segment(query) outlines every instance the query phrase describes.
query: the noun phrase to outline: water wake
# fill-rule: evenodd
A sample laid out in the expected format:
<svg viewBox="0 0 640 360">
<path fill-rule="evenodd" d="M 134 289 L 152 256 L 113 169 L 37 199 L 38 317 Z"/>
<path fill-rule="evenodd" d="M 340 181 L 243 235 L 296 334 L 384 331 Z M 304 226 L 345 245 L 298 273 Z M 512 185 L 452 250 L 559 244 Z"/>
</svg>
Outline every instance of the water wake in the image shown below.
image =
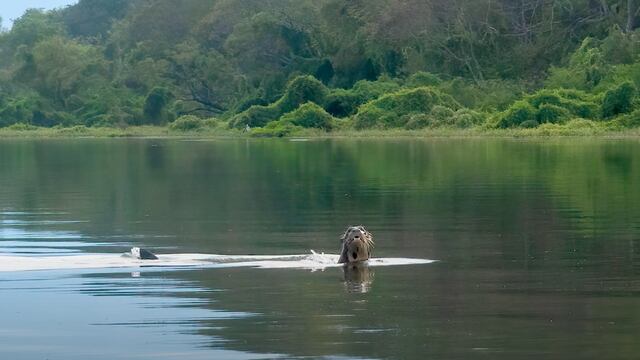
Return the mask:
<svg viewBox="0 0 640 360">
<path fill-rule="evenodd" d="M 83 269 L 120 268 L 155 267 L 181 268 L 188 267 L 217 268 L 240 267 L 250 267 L 266 269 L 285 268 L 292 268 L 314 270 L 320 270 L 330 267 L 338 267 L 343 265 L 337 263 L 339 255 L 311 252 L 310 254 L 290 255 L 229 255 L 207 254 L 156 254 L 159 260 L 141 260 L 118 254 L 92 254 L 53 256 L 28 256 L 0 255 L 0 272 L 46 270 Z M 368 266 L 383 266 L 426 264 L 436 261 L 427 259 L 405 258 L 374 258 L 367 261 Z"/>
</svg>

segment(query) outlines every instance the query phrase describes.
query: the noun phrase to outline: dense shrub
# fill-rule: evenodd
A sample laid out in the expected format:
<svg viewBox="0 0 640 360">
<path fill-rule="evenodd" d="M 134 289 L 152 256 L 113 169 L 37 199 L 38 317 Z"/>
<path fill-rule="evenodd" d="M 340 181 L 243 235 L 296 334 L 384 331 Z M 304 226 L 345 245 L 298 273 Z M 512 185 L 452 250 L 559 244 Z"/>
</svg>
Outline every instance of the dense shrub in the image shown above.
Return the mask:
<svg viewBox="0 0 640 360">
<path fill-rule="evenodd" d="M 435 105 L 430 112 L 430 116 L 434 125 L 443 125 L 452 123 L 452 119 L 455 112 L 450 108 L 440 105 Z"/>
<path fill-rule="evenodd" d="M 536 109 L 528 102 L 523 100 L 517 101 L 510 107 L 504 112 L 500 116 L 498 124 L 499 127 L 504 128 L 518 126 L 523 123 L 530 120 L 535 120 Z"/>
<path fill-rule="evenodd" d="M 518 125 L 523 128 L 534 128 L 539 126 L 540 124 L 538 121 L 534 120 L 527 120 L 523 122 Z"/>
<path fill-rule="evenodd" d="M 566 109 L 556 105 L 552 104 L 542 104 L 538 109 L 536 116 L 536 122 L 540 124 L 543 123 L 561 123 L 566 121 L 571 117 L 571 113 Z"/>
<path fill-rule="evenodd" d="M 336 117 L 343 117 L 353 115 L 359 106 L 371 100 L 373 100 L 385 94 L 399 90 L 400 86 L 395 82 L 383 79 L 372 81 L 363 80 L 359 81 L 350 89 L 336 89 L 332 91 L 327 95 L 324 107 L 327 112 Z"/>
<path fill-rule="evenodd" d="M 364 102 L 361 96 L 352 90 L 340 89 L 335 89 L 326 97 L 325 107 L 326 111 L 332 115 L 338 117 L 345 117 L 351 115 L 356 111 L 358 106 Z"/>
<path fill-rule="evenodd" d="M 267 124 L 265 127 L 253 129 L 251 132 L 251 135 L 257 137 L 283 137 L 291 135 L 297 131 L 302 130 L 302 127 L 297 126 L 289 122 L 278 121 L 274 121 Z"/>
<path fill-rule="evenodd" d="M 600 47 L 600 41 L 589 37 L 584 39 L 580 47 L 570 56 L 569 63 L 566 67 L 557 67 L 551 66 L 550 70 L 550 74 L 545 83 L 546 87 L 557 88 L 573 88 L 583 90 L 591 90 L 601 82 L 607 75 L 610 69 L 607 65 L 605 61 L 602 49 Z"/>
<path fill-rule="evenodd" d="M 417 129 L 421 129 L 429 126 L 433 123 L 432 119 L 429 115 L 425 114 L 413 114 L 408 117 L 408 120 L 405 125 L 405 129 L 413 130 Z"/>
<path fill-rule="evenodd" d="M 449 108 L 440 105 L 436 105 L 429 114 L 417 114 L 409 115 L 406 124 L 403 126 L 407 129 L 419 129 L 427 127 L 447 127 L 468 128 L 482 124 L 485 120 L 485 116 L 481 113 L 469 109 L 463 108 L 454 111 Z"/>
<path fill-rule="evenodd" d="M 411 88 L 429 86 L 436 86 L 442 83 L 442 80 L 436 75 L 428 72 L 420 71 L 413 74 L 407 79 L 405 83 L 405 87 Z"/>
<path fill-rule="evenodd" d="M 90 132 L 89 128 L 83 125 L 75 125 L 77 126 L 67 127 L 62 127 L 58 130 L 60 134 L 85 134 Z"/>
<path fill-rule="evenodd" d="M 8 126 L 17 123 L 31 123 L 34 111 L 40 111 L 43 109 L 48 108 L 43 100 L 37 95 L 33 93 L 29 93 L 27 94 L 22 94 L 17 97 L 12 97 L 7 99 L 3 99 L 2 103 L 0 106 L 0 127 Z"/>
<path fill-rule="evenodd" d="M 574 118 L 598 118 L 598 112 L 597 97 L 578 90 L 562 89 L 543 89 L 526 97 L 522 100 L 516 102 L 499 116 L 498 126 L 503 128 L 508 127 L 518 126 L 522 123 L 529 120 L 534 120 L 538 123 L 562 123 Z"/>
<path fill-rule="evenodd" d="M 574 117 L 589 118 L 598 118 L 598 105 L 595 97 L 582 91 L 570 89 L 543 89 L 535 93 L 526 97 L 524 99 L 537 108 L 544 104 L 556 105 L 565 109 Z"/>
<path fill-rule="evenodd" d="M 362 80 L 357 82 L 353 85 L 351 90 L 363 99 L 363 101 L 367 101 L 372 100 L 386 94 L 400 90 L 400 86 L 397 82 L 387 79 L 379 79 L 375 81 Z"/>
<path fill-rule="evenodd" d="M 311 76 L 298 76 L 289 82 L 282 97 L 275 102 L 269 105 L 253 105 L 246 110 L 232 117 L 230 121 L 230 126 L 240 128 L 248 125 L 252 127 L 261 127 L 272 121 L 276 121 L 284 114 L 294 110 L 306 102 L 313 102 L 317 104 L 323 104 L 327 95 L 328 89 L 319 81 Z"/>
<path fill-rule="evenodd" d="M 36 130 L 39 128 L 38 127 L 28 124 L 20 123 L 16 123 L 7 127 L 7 129 L 13 130 L 16 131 L 27 131 Z"/>
<path fill-rule="evenodd" d="M 230 123 L 231 127 L 241 128 L 247 125 L 251 127 L 260 127 L 264 126 L 269 122 L 276 120 L 281 114 L 280 110 L 273 104 L 267 106 L 255 105 L 231 118 Z"/>
<path fill-rule="evenodd" d="M 281 112 L 284 113 L 291 111 L 303 104 L 307 102 L 314 102 L 317 104 L 323 104 L 327 93 L 327 88 L 318 80 L 312 76 L 298 76 L 289 82 L 281 99 L 277 101 L 277 105 Z"/>
<path fill-rule="evenodd" d="M 194 131 L 201 130 L 204 126 L 204 121 L 196 116 L 192 115 L 183 115 L 170 124 L 169 126 L 171 130 L 182 131 Z"/>
<path fill-rule="evenodd" d="M 382 127 L 386 128 L 395 127 L 404 127 L 411 117 L 407 115 L 419 113 L 430 113 L 434 106 L 439 105 L 456 111 L 460 106 L 451 96 L 444 94 L 433 88 L 429 87 L 421 87 L 413 89 L 404 89 L 397 92 L 385 95 L 361 106 L 355 116 L 354 121 L 355 127 L 359 129 L 371 127 Z"/>
<path fill-rule="evenodd" d="M 467 128 L 475 126 L 482 124 L 485 120 L 484 114 L 465 108 L 463 108 L 458 110 L 452 115 L 451 120 L 451 124 L 459 128 Z"/>
<path fill-rule="evenodd" d="M 607 91 L 604 95 L 602 106 L 602 114 L 605 118 L 620 114 L 626 113 L 632 110 L 634 100 L 636 93 L 636 87 L 630 82 L 624 82 L 618 86 Z"/>
<path fill-rule="evenodd" d="M 489 111 L 500 111 L 505 109 L 513 102 L 522 97 L 524 90 L 524 85 L 516 81 L 502 80 L 488 80 L 479 84 L 460 78 L 456 78 L 442 83 L 437 87 L 441 91 L 452 96 L 457 101 L 465 107 Z"/>
<path fill-rule="evenodd" d="M 143 110 L 143 114 L 147 122 L 154 124 L 160 124 L 166 122 L 166 117 L 164 113 L 165 108 L 172 94 L 166 88 L 162 87 L 154 87 L 148 94 L 145 100 Z"/>
<path fill-rule="evenodd" d="M 610 122 L 612 127 L 616 127 L 621 129 L 628 128 L 633 128 L 640 127 L 640 108 L 630 113 L 619 116 L 614 119 Z"/>
<path fill-rule="evenodd" d="M 279 121 L 307 128 L 318 128 L 330 131 L 333 127 L 334 118 L 322 108 L 313 102 L 309 102 L 304 104 L 297 109 L 282 116 Z"/>
</svg>

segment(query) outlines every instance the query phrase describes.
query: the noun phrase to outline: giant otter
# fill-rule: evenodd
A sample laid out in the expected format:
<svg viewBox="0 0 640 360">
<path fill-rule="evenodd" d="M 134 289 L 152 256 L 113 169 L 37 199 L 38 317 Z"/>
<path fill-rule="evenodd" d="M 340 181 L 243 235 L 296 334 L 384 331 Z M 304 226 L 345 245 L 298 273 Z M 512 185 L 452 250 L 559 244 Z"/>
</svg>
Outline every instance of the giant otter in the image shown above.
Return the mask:
<svg viewBox="0 0 640 360">
<path fill-rule="evenodd" d="M 127 256 L 133 257 L 140 260 L 158 260 L 158 257 L 150 251 L 142 248 L 136 247 L 132 247 L 130 253 L 125 253 L 126 257 Z"/>
<path fill-rule="evenodd" d="M 338 261 L 340 263 L 353 263 L 368 260 L 371 255 L 371 251 L 374 246 L 372 235 L 362 226 L 349 226 L 341 238 L 342 245 L 340 257 Z"/>
</svg>

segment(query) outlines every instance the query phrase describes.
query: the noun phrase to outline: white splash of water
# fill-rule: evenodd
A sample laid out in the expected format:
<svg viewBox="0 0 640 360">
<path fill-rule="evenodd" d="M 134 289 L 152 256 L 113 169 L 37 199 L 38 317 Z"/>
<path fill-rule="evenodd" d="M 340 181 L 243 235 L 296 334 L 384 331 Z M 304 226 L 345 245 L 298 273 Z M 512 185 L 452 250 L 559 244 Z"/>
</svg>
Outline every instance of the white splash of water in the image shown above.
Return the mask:
<svg viewBox="0 0 640 360">
<path fill-rule="evenodd" d="M 338 267 L 343 265 L 337 263 L 339 255 L 331 254 L 317 253 L 312 250 L 310 254 L 290 255 L 230 255 L 208 254 L 156 254 L 159 260 L 141 260 L 119 254 L 91 254 L 56 256 L 24 256 L 0 255 L 0 272 L 45 270 L 84 269 L 154 267 L 194 267 L 211 268 L 250 267 L 266 269 L 283 268 L 293 268 L 313 270 L 320 270 L 330 267 Z M 426 264 L 436 260 L 408 258 L 374 258 L 367 262 L 369 266 L 384 266 Z"/>
</svg>

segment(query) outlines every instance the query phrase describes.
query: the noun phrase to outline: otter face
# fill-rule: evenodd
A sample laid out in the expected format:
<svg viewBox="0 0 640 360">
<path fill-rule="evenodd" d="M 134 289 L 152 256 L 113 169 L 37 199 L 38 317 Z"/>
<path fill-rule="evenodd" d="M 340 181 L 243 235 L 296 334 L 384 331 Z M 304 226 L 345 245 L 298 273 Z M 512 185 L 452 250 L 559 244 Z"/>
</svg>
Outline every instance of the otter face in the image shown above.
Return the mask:
<svg viewBox="0 0 640 360">
<path fill-rule="evenodd" d="M 362 226 L 349 226 L 341 238 L 342 245 L 341 254 L 338 263 L 350 263 L 368 260 L 371 255 L 371 251 L 374 245 L 371 234 Z"/>
</svg>

